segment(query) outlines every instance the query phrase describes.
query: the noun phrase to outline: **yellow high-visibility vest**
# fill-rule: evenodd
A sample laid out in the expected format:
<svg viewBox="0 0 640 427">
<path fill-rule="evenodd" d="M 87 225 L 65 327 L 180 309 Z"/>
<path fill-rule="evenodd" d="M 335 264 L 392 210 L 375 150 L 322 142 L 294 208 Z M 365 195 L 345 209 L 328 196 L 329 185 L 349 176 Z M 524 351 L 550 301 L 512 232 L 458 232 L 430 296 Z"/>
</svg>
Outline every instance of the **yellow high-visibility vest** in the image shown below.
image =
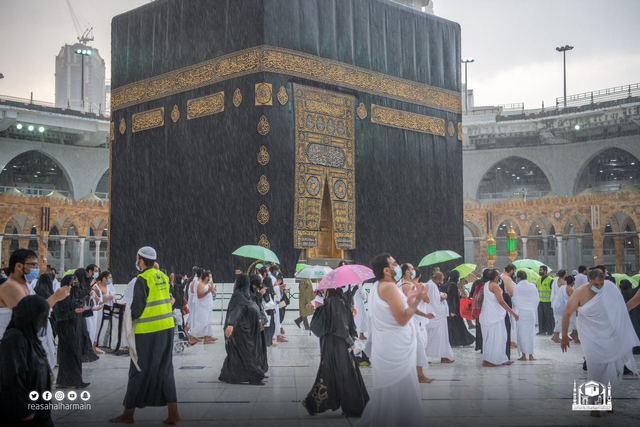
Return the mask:
<svg viewBox="0 0 640 427">
<path fill-rule="evenodd" d="M 149 292 L 144 310 L 141 316 L 137 320 L 135 331 L 136 334 L 140 334 L 151 333 L 174 328 L 174 323 L 171 300 L 169 278 L 163 273 L 153 268 L 149 268 L 138 276 L 146 280 Z"/>
<path fill-rule="evenodd" d="M 542 278 L 538 279 L 537 284 L 538 293 L 539 293 L 540 302 L 551 302 L 551 290 L 552 278 L 548 275 L 543 282 Z"/>
</svg>

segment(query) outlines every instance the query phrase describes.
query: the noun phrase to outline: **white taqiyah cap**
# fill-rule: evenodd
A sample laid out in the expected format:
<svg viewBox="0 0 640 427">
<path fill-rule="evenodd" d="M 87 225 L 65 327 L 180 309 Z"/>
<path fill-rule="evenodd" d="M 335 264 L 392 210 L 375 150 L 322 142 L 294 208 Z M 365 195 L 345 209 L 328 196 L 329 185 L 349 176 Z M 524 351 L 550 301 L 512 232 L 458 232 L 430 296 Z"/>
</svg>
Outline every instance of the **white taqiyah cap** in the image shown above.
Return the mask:
<svg viewBox="0 0 640 427">
<path fill-rule="evenodd" d="M 155 260 L 157 259 L 157 255 L 155 249 L 149 246 L 145 246 L 145 247 L 140 248 L 137 254 L 141 257 L 142 257 L 149 260 Z"/>
</svg>

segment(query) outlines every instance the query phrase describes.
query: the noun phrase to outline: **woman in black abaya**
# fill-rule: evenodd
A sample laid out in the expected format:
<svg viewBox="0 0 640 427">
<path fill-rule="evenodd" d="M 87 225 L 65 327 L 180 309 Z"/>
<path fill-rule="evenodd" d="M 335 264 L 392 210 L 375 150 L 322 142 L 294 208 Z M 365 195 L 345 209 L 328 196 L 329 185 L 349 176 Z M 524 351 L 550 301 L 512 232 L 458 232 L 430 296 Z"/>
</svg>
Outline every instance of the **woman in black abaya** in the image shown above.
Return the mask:
<svg viewBox="0 0 640 427">
<path fill-rule="evenodd" d="M 464 320 L 460 315 L 460 298 L 458 285 L 459 277 L 459 272 L 455 270 L 451 272 L 448 284 L 446 285 L 447 301 L 449 308 L 449 317 L 447 318 L 450 344 L 452 346 L 466 346 L 471 344 L 475 341 L 475 337 L 467 330 Z"/>
<path fill-rule="evenodd" d="M 247 382 L 253 385 L 265 385 L 262 381 L 265 375 L 263 355 L 267 351 L 264 347 L 264 333 L 261 318 L 261 311 L 251 297 L 249 275 L 239 273 L 236 277 L 235 289 L 228 307 L 225 323 L 225 347 L 227 355 L 224 361 L 220 375 L 218 380 L 233 384 Z"/>
<path fill-rule="evenodd" d="M 6 426 L 54 426 L 51 418 L 50 409 L 33 411 L 28 406 L 35 403 L 42 406 L 47 403 L 42 397 L 43 393 L 51 390 L 51 370 L 48 364 L 46 353 L 38 337 L 39 331 L 46 326 L 49 313 L 49 303 L 41 297 L 36 295 L 31 295 L 24 298 L 14 307 L 11 320 L 4 334 L 0 348 L 0 396 L 0 418 Z M 35 401 L 31 400 L 30 394 L 36 391 L 38 396 Z"/>
<path fill-rule="evenodd" d="M 620 283 L 620 290 L 623 296 L 625 303 L 629 301 L 640 290 L 640 286 L 635 289 L 632 287 L 632 283 L 628 280 L 622 280 Z M 640 336 L 640 305 L 631 310 L 629 314 L 635 331 L 639 338 Z M 633 347 L 633 354 L 640 354 L 640 347 Z"/>
<path fill-rule="evenodd" d="M 367 391 L 353 353 L 354 341 L 350 331 L 350 323 L 353 319 L 353 314 L 347 307 L 341 290 L 328 289 L 324 303 L 326 333 L 320 337 L 321 351 L 321 358 L 314 386 L 302 403 L 310 415 L 327 411 L 342 408 L 343 415 L 360 417 L 369 399 Z"/>
<path fill-rule="evenodd" d="M 66 298 L 55 305 L 53 310 L 56 320 L 56 326 L 58 337 L 58 349 L 57 354 L 59 366 L 57 380 L 57 388 L 84 388 L 90 384 L 82 382 L 82 365 L 81 358 L 83 338 L 82 331 L 82 325 L 86 321 L 82 318 L 83 306 L 84 302 L 83 298 L 84 292 L 79 289 L 77 277 L 73 274 L 62 277 L 61 286 L 71 286 L 70 295 Z"/>
</svg>

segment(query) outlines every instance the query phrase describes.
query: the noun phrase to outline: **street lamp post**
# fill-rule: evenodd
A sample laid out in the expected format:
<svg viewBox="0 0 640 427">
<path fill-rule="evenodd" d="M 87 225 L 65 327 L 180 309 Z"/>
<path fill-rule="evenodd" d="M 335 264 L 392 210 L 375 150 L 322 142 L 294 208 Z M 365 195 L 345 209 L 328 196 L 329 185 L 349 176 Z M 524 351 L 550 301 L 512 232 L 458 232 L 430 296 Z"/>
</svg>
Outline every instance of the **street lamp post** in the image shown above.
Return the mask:
<svg viewBox="0 0 640 427">
<path fill-rule="evenodd" d="M 465 114 L 468 113 L 468 98 L 467 93 L 468 87 L 467 66 L 468 63 L 473 63 L 475 58 L 471 57 L 467 57 L 469 58 L 464 58 L 461 60 L 464 65 L 465 73 Z"/>
<path fill-rule="evenodd" d="M 571 51 L 574 47 L 572 46 L 566 45 L 562 47 L 557 47 L 556 50 L 563 53 L 563 63 L 564 85 L 564 108 L 568 107 L 567 106 L 566 83 L 566 51 Z"/>
<path fill-rule="evenodd" d="M 81 107 L 83 111 L 85 108 L 84 85 L 84 57 L 87 56 L 91 56 L 93 52 L 89 49 L 83 49 L 79 48 L 75 50 L 75 53 L 81 56 Z"/>
</svg>

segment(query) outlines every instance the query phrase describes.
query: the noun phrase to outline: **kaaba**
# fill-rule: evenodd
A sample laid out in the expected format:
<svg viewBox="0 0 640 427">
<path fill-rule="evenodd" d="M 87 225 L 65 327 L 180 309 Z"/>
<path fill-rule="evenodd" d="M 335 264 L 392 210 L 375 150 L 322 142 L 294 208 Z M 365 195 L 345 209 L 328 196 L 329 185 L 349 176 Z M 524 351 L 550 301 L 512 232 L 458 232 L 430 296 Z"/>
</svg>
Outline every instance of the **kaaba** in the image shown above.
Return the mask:
<svg viewBox="0 0 640 427">
<path fill-rule="evenodd" d="M 251 261 L 231 255 L 242 244 L 260 244 L 276 252 L 286 277 L 292 277 L 297 261 L 334 265 L 341 259 L 367 265 L 376 254 L 388 252 L 400 262 L 418 263 L 425 254 L 441 248 L 463 252 L 461 85 L 461 41 L 459 24 L 385 0 L 159 0 L 115 17 L 112 22 L 112 60 L 109 267 L 115 277 L 126 277 L 133 269 L 137 249 L 147 244 L 156 248 L 161 269 L 187 274 L 194 265 L 211 268 L 216 281 L 231 281 L 236 264 L 245 269 Z"/>
</svg>

